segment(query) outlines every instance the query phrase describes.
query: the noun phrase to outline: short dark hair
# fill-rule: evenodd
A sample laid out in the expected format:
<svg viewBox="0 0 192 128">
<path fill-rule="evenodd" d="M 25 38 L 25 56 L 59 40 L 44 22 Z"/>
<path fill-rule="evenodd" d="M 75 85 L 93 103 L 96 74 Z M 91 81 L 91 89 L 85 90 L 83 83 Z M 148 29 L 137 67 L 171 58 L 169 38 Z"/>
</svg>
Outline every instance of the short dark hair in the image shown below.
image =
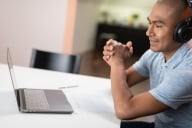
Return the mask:
<svg viewBox="0 0 192 128">
<path fill-rule="evenodd" d="M 163 4 L 167 5 L 171 7 L 173 7 L 173 8 L 175 12 L 174 12 L 176 17 L 174 18 L 178 19 L 182 19 L 182 15 L 185 13 L 189 6 L 188 7 L 188 3 L 187 0 L 157 0 L 156 4 Z"/>
<path fill-rule="evenodd" d="M 187 8 L 189 6 L 187 0 L 175 0 L 177 1 L 173 0 L 157 0 L 157 3 L 161 3 L 168 4 L 174 5 L 173 6 L 177 4 L 180 5 L 181 8 Z"/>
</svg>

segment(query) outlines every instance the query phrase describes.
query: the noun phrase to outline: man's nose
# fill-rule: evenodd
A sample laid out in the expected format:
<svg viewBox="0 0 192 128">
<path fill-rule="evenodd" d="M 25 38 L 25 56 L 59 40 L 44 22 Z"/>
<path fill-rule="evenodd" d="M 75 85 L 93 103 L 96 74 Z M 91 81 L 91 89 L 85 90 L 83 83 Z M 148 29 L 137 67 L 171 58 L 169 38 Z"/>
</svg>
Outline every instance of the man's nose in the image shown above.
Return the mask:
<svg viewBox="0 0 192 128">
<path fill-rule="evenodd" d="M 147 30 L 146 33 L 147 36 L 151 36 L 154 35 L 154 26 L 153 25 L 149 25 Z"/>
</svg>

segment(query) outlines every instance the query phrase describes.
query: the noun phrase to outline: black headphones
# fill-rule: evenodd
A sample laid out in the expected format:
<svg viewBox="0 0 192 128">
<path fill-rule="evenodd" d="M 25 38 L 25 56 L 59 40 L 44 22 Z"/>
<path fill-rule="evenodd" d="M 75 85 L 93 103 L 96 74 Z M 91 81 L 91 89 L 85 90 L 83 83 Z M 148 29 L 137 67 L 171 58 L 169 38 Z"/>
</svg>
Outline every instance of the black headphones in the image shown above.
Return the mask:
<svg viewBox="0 0 192 128">
<path fill-rule="evenodd" d="M 188 41 L 192 38 L 192 16 L 190 16 L 190 17 L 178 24 L 176 28 L 175 29 L 173 37 L 174 40 L 181 43 L 184 43 Z M 188 5 L 191 9 L 192 7 L 192 0 L 187 0 Z"/>
</svg>

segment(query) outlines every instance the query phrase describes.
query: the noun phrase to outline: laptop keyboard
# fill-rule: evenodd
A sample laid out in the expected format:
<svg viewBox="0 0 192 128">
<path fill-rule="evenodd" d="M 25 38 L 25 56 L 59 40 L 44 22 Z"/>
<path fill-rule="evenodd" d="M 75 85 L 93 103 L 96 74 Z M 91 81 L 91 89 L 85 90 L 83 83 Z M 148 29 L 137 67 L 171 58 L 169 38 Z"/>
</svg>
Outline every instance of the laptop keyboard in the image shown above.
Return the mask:
<svg viewBox="0 0 192 128">
<path fill-rule="evenodd" d="M 49 105 L 45 94 L 44 90 L 29 89 L 25 89 L 27 90 L 24 90 L 26 101 L 26 105 L 27 109 L 34 110 L 42 110 L 49 109 Z"/>
</svg>

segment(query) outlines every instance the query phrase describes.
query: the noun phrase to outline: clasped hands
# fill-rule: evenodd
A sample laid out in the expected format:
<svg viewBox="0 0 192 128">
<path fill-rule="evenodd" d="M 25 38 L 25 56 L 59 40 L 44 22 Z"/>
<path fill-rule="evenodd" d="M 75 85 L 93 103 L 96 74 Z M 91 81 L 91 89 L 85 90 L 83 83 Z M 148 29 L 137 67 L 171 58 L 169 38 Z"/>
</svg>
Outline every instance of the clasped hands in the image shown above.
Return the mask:
<svg viewBox="0 0 192 128">
<path fill-rule="evenodd" d="M 129 41 L 125 44 L 123 44 L 119 42 L 118 42 L 115 40 L 111 39 L 107 41 L 105 47 L 104 45 L 103 54 L 103 58 L 107 64 L 108 63 L 111 67 L 111 63 L 114 62 L 124 62 L 129 58 L 130 58 L 133 53 L 133 50 L 132 43 L 133 42 Z"/>
</svg>

